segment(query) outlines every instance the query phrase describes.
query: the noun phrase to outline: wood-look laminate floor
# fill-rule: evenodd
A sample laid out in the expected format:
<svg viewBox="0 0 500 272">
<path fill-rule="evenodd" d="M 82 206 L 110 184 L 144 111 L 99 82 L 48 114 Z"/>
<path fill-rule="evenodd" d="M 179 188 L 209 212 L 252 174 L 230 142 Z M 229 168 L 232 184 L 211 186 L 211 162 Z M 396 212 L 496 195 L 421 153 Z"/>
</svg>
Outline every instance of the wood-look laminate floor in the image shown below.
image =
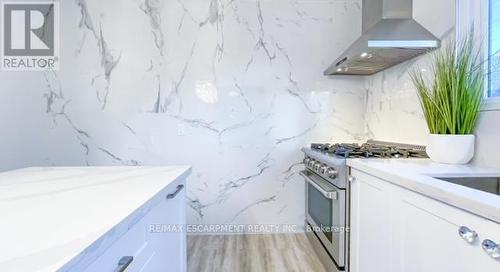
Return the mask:
<svg viewBox="0 0 500 272">
<path fill-rule="evenodd" d="M 320 262 L 311 245 L 304 234 L 267 234 L 265 235 L 210 235 L 188 236 L 188 272 L 303 272 L 327 272 Z"/>
</svg>

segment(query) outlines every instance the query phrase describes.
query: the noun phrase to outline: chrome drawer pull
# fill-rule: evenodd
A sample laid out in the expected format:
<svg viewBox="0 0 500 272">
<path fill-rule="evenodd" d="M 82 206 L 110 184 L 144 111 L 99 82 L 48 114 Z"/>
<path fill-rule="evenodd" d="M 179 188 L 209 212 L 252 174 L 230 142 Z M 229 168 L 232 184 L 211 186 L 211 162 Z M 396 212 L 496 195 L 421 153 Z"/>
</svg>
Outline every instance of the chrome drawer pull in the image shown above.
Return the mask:
<svg viewBox="0 0 500 272">
<path fill-rule="evenodd" d="M 124 256 L 119 260 L 118 265 L 114 271 L 115 272 L 121 272 L 125 271 L 128 266 L 133 262 L 134 258 L 131 256 Z"/>
<path fill-rule="evenodd" d="M 175 192 L 171 194 L 168 194 L 166 198 L 168 199 L 172 199 L 176 197 L 176 196 L 184 187 L 184 185 L 178 185 Z"/>
<path fill-rule="evenodd" d="M 475 242 L 476 238 L 478 237 L 477 233 L 473 230 L 469 229 L 468 227 L 462 226 L 461 226 L 458 231 L 460 237 L 467 242 L 471 244 Z"/>
<path fill-rule="evenodd" d="M 487 239 L 485 239 L 482 243 L 482 247 L 485 252 L 491 257 L 494 259 L 500 260 L 500 245 L 495 243 L 494 241 Z"/>
</svg>

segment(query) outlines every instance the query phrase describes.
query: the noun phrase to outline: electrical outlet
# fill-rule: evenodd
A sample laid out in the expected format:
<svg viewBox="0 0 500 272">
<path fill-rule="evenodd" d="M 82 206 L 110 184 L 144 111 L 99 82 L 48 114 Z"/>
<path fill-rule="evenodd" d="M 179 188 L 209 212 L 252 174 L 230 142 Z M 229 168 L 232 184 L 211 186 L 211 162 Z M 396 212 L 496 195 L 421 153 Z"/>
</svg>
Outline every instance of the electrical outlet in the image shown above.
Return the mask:
<svg viewBox="0 0 500 272">
<path fill-rule="evenodd" d="M 177 129 L 177 136 L 185 136 L 186 134 L 186 128 L 184 124 L 178 124 Z"/>
</svg>

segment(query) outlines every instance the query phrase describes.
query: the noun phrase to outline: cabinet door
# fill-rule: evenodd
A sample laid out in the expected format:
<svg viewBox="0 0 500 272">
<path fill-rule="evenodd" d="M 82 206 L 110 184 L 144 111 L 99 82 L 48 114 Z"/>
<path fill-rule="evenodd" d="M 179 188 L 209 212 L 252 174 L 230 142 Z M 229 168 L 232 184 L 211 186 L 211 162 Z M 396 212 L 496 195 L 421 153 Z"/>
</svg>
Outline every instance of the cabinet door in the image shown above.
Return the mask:
<svg viewBox="0 0 500 272">
<path fill-rule="evenodd" d="M 500 234 L 500 226 L 462 210 L 407 190 L 400 188 L 395 188 L 397 202 L 395 206 L 399 215 L 394 218 L 395 254 L 394 271 L 416 272 L 425 271 L 460 272 L 483 271 L 500 271 L 500 261 L 493 259 L 482 250 L 481 243 L 482 239 L 497 239 Z M 465 226 L 477 232 L 478 236 L 473 243 L 468 243 L 459 236 L 458 230 L 461 226 Z"/>
<path fill-rule="evenodd" d="M 373 177 L 357 171 L 353 171 L 354 180 L 351 185 L 351 230 L 350 267 L 352 272 L 387 272 L 391 261 L 392 250 L 391 243 L 392 236 L 391 225 L 392 212 L 390 188 L 388 184 Z"/>
</svg>

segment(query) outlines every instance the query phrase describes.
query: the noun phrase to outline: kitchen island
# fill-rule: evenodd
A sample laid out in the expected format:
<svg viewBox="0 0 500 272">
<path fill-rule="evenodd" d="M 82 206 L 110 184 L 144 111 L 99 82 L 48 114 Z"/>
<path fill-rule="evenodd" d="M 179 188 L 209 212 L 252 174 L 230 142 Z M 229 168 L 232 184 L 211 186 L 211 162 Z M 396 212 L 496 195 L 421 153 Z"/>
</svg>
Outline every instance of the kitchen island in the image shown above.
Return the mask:
<svg viewBox="0 0 500 272">
<path fill-rule="evenodd" d="M 138 271 L 145 267 L 163 267 L 168 260 L 170 267 L 178 266 L 177 272 L 185 270 L 185 233 L 180 227 L 178 232 L 162 231 L 161 226 L 176 225 L 180 226 L 185 224 L 185 180 L 191 170 L 188 166 L 166 166 L 164 167 L 60 167 L 28 168 L 0 173 L 0 213 L 2 217 L 0 227 L 0 271 L 6 272 L 41 271 L 97 271 L 113 271 L 121 266 L 129 266 L 127 271 Z"/>
</svg>

